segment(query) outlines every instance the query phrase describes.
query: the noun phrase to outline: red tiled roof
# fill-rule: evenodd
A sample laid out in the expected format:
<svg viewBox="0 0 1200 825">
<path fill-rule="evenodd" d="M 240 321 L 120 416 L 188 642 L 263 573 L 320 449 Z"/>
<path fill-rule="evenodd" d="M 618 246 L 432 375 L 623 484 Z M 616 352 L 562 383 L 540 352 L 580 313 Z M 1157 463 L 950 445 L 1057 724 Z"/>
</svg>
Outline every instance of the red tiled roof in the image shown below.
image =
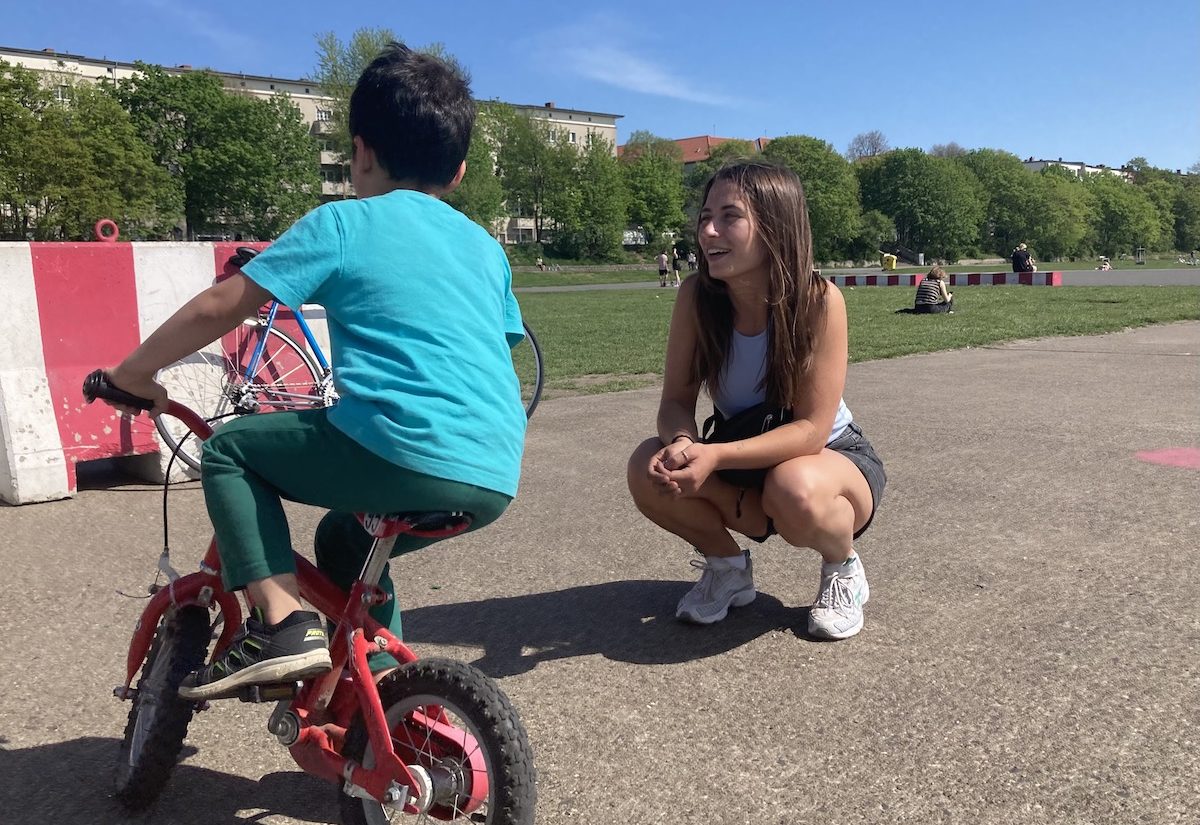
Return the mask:
<svg viewBox="0 0 1200 825">
<path fill-rule="evenodd" d="M 728 141 L 737 139 L 707 135 L 673 140 L 681 149 L 681 159 L 684 164 L 698 163 L 709 159 L 715 147 Z M 760 137 L 750 141 L 760 153 L 769 142 L 770 138 Z M 623 155 L 624 145 L 618 147 L 618 156 Z"/>
</svg>

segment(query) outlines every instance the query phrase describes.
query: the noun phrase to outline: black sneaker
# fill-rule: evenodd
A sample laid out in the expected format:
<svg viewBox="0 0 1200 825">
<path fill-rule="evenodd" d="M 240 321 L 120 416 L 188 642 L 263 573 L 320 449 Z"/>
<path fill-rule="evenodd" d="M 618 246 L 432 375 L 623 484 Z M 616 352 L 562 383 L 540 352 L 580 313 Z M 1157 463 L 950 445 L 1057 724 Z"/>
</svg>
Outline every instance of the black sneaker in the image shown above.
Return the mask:
<svg viewBox="0 0 1200 825">
<path fill-rule="evenodd" d="M 181 698 L 189 700 L 208 700 L 236 695 L 239 689 L 245 686 L 294 682 L 330 671 L 331 665 L 323 623 L 317 613 L 305 611 L 295 611 L 277 625 L 267 625 L 262 622 L 261 612 L 256 608 L 233 640 L 225 654 L 214 662 L 184 678 L 178 692 Z"/>
</svg>

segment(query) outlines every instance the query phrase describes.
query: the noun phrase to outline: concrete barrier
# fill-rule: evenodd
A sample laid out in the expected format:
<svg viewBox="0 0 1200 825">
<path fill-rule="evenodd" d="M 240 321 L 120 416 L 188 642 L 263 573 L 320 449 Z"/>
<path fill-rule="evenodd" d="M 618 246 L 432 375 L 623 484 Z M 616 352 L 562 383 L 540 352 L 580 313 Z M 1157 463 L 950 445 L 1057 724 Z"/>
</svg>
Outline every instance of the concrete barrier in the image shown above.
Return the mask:
<svg viewBox="0 0 1200 825">
<path fill-rule="evenodd" d="M 948 285 L 955 286 L 1006 285 L 1061 286 L 1063 282 L 1063 272 L 1046 272 L 1024 273 L 1002 272 L 1004 273 L 948 273 Z M 924 278 L 925 274 L 903 274 L 888 273 L 864 275 L 829 275 L 828 279 L 840 287 L 885 286 L 897 286 L 916 287 Z"/>
<path fill-rule="evenodd" d="M 162 479 L 167 460 L 152 422 L 144 416 L 128 419 L 102 404 L 85 405 L 80 392 L 83 377 L 94 368 L 116 364 L 187 300 L 213 283 L 239 243 L 14 243 L 0 243 L 0 288 L 7 301 L 8 327 L 0 342 L 0 498 L 13 505 L 68 497 L 74 492 L 77 463 L 116 456 L 148 456 L 134 468 L 146 477 Z M 329 343 L 322 313 L 316 313 L 311 325 L 324 347 Z M 220 355 L 220 341 L 209 349 Z"/>
</svg>

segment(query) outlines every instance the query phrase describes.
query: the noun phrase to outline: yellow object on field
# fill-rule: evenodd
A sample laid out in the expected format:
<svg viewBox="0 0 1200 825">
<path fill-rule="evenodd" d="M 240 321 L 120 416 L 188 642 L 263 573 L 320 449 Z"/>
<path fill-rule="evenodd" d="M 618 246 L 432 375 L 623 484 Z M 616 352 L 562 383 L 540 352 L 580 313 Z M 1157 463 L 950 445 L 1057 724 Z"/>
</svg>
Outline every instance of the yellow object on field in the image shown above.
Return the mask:
<svg viewBox="0 0 1200 825">
<path fill-rule="evenodd" d="M 882 270 L 887 271 L 895 271 L 897 264 L 897 256 L 890 253 L 884 253 L 881 257 Z"/>
</svg>

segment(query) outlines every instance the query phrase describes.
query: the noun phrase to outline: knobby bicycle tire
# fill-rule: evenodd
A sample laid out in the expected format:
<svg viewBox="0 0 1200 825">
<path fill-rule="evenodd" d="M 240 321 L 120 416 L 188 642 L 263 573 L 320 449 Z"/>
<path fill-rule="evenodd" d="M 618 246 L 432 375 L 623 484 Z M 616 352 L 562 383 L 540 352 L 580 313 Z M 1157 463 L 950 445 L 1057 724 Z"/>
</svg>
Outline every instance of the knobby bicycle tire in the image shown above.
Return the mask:
<svg viewBox="0 0 1200 825">
<path fill-rule="evenodd" d="M 167 613 L 161 621 L 137 685 L 120 749 L 115 779 L 115 796 L 131 812 L 143 811 L 157 799 L 170 777 L 185 739 L 196 704 L 178 697 L 178 686 L 185 676 L 202 665 L 211 635 L 208 610 L 192 604 Z"/>
<path fill-rule="evenodd" d="M 472 812 L 458 810 L 461 797 L 455 796 L 451 801 L 440 800 L 432 810 L 413 821 L 468 821 L 499 825 L 532 825 L 536 803 L 536 774 L 527 734 L 514 708 L 495 682 L 473 666 L 445 659 L 422 659 L 405 665 L 384 679 L 378 687 L 389 728 L 395 736 L 416 709 L 436 706 L 461 719 L 454 727 L 465 728 L 482 750 L 490 787 L 485 803 Z M 378 803 L 350 796 L 339 790 L 342 818 L 344 825 L 379 825 L 389 821 L 386 810 Z M 367 766 L 373 765 L 366 727 L 360 714 L 348 730 L 343 755 Z M 453 774 L 457 765 L 453 760 L 440 760 L 430 747 L 428 755 L 397 752 L 408 765 L 413 757 L 427 769 L 441 767 Z"/>
<path fill-rule="evenodd" d="M 244 338 L 237 337 L 230 353 L 223 344 L 221 353 L 199 351 L 159 371 L 156 379 L 165 384 L 172 398 L 195 410 L 217 427 L 225 416 L 239 413 L 233 400 L 243 393 L 245 372 L 259 337 L 264 334 L 268 336 L 264 351 L 251 385 L 259 388 L 254 399 L 263 413 L 291 409 L 310 409 L 325 406 L 326 400 L 318 391 L 322 375 L 321 370 L 306 348 L 293 337 L 277 327 L 247 322 L 233 332 L 235 336 L 245 330 L 250 330 Z M 191 471 L 200 472 L 200 444 L 194 437 L 186 438 L 187 428 L 180 422 L 159 416 L 155 423 L 163 442 Z M 290 393 L 302 397 L 294 398 L 282 393 Z"/>
</svg>

